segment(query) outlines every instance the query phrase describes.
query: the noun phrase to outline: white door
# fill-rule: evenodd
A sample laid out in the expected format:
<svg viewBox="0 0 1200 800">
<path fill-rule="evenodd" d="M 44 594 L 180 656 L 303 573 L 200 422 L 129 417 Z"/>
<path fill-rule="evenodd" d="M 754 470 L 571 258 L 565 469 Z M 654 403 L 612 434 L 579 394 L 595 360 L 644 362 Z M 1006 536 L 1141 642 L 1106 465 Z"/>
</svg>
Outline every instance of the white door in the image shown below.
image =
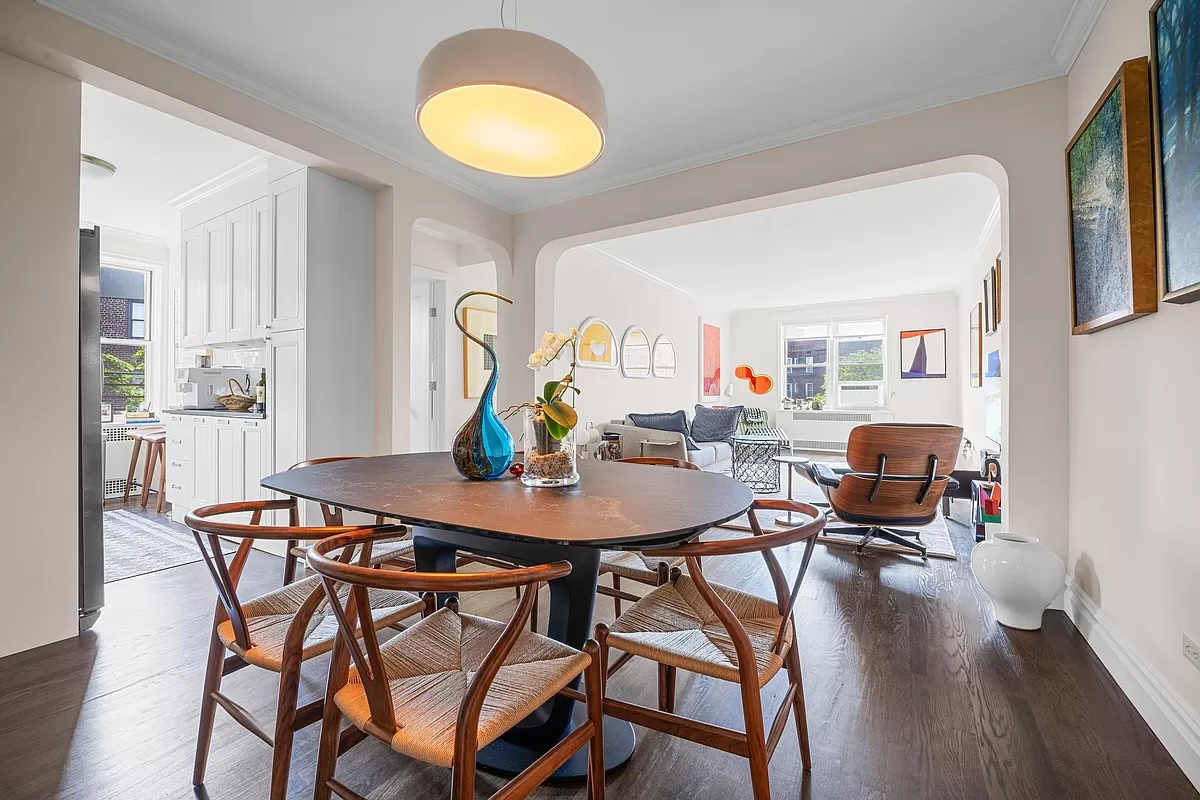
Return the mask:
<svg viewBox="0 0 1200 800">
<path fill-rule="evenodd" d="M 273 242 L 271 316 L 271 326 L 274 331 L 296 330 L 304 328 L 306 243 L 306 190 L 305 169 L 270 183 L 271 225 Z"/>
<path fill-rule="evenodd" d="M 201 346 L 203 342 L 207 284 L 206 261 L 204 250 L 205 243 L 203 226 L 196 226 L 183 233 L 181 253 L 181 275 L 182 337 L 181 346 L 188 348 Z"/>
<path fill-rule="evenodd" d="M 251 204 L 252 277 L 253 287 L 253 322 L 252 337 L 258 339 L 265 338 L 271 330 L 272 324 L 274 294 L 273 285 L 273 245 L 271 222 L 270 197 L 263 197 Z"/>
<path fill-rule="evenodd" d="M 227 218 L 225 215 L 203 224 L 204 250 L 207 278 L 206 297 L 204 315 L 204 344 L 224 343 L 228 330 L 228 312 L 229 268 Z"/>
<path fill-rule="evenodd" d="M 227 342 L 242 342 L 252 338 L 253 311 L 253 224 L 251 206 L 246 205 L 228 214 L 229 264 L 228 270 L 229 280 L 228 289 L 225 294 L 229 309 L 227 316 Z"/>
<path fill-rule="evenodd" d="M 410 452 L 428 452 L 435 449 L 435 435 L 434 430 L 436 399 L 436 385 L 433 367 L 435 310 L 432 281 L 415 279 L 411 287 L 410 350 Z"/>
</svg>

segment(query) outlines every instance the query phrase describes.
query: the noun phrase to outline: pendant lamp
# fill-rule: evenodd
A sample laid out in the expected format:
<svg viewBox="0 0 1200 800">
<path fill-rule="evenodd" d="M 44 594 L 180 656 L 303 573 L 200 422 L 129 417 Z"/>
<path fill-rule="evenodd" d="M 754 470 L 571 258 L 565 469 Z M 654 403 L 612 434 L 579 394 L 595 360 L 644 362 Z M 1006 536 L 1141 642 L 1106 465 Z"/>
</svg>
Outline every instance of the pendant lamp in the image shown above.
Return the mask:
<svg viewBox="0 0 1200 800">
<path fill-rule="evenodd" d="M 419 128 L 430 143 L 454 160 L 489 173 L 528 178 L 556 177 L 576 172 L 595 162 L 603 152 L 607 123 L 604 90 L 592 69 L 564 46 L 531 32 L 503 28 L 470 30 L 441 41 L 426 55 L 417 75 L 416 117 Z"/>
</svg>

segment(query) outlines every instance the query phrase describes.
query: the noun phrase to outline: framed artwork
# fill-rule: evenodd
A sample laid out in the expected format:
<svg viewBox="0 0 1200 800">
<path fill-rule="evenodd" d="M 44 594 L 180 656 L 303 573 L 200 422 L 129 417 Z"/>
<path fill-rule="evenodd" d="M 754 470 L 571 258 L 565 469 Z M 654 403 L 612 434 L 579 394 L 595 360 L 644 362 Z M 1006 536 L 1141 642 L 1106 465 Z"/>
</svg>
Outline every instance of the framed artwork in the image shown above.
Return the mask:
<svg viewBox="0 0 1200 800">
<path fill-rule="evenodd" d="M 660 335 L 654 341 L 652 357 L 654 377 L 663 378 L 672 378 L 676 376 L 677 368 L 677 355 L 672 341 L 667 335 Z"/>
<path fill-rule="evenodd" d="M 1001 377 L 1001 367 L 1000 352 L 998 348 L 988 352 L 984 365 L 984 435 L 999 446 L 1002 440 L 1001 393 L 1000 381 Z"/>
<path fill-rule="evenodd" d="M 993 312 L 994 327 L 997 331 L 1002 321 L 1002 292 L 1001 288 L 1002 284 L 1002 262 L 998 255 L 994 266 L 991 271 L 992 279 L 992 290 Z"/>
<path fill-rule="evenodd" d="M 749 390 L 756 395 L 764 395 L 769 393 L 773 387 L 773 380 L 770 376 L 763 374 L 756 374 L 749 365 L 740 365 L 734 369 L 734 377 L 747 381 Z"/>
<path fill-rule="evenodd" d="M 1068 146 L 1066 153 L 1070 222 L 1070 261 L 1072 334 L 1089 334 L 1155 312 L 1158 302 L 1152 145 L 1149 91 L 1149 69 L 1146 57 L 1125 62 Z"/>
<path fill-rule="evenodd" d="M 492 371 L 492 357 L 482 348 L 473 345 L 465 335 L 463 339 L 464 391 L 464 398 L 480 398 Z M 464 328 L 490 345 L 495 348 L 497 339 L 497 312 L 485 309 L 465 307 L 462 310 Z"/>
<path fill-rule="evenodd" d="M 997 331 L 997 327 L 994 314 L 994 268 L 990 268 L 985 274 L 983 282 L 983 332 L 987 335 L 991 335 Z"/>
<path fill-rule="evenodd" d="M 721 395 L 721 328 L 701 321 L 701 394 L 704 399 L 713 400 L 719 399 Z"/>
<path fill-rule="evenodd" d="M 101 423 L 109 423 L 113 422 L 113 409 L 111 403 L 101 403 Z"/>
<path fill-rule="evenodd" d="M 1200 300 L 1200 180 L 1200 122 L 1197 115 L 1200 108 L 1196 76 L 1200 74 L 1200 4 L 1193 0 L 1158 0 L 1150 11 L 1151 83 L 1154 161 L 1157 191 L 1156 237 L 1159 281 L 1163 300 L 1174 303 L 1188 303 Z"/>
<path fill-rule="evenodd" d="M 982 347 L 983 343 L 982 330 L 982 303 L 977 303 L 971 311 L 969 321 L 970 338 L 969 345 L 970 369 L 970 381 L 969 385 L 973 388 L 978 388 L 982 386 Z"/>
<path fill-rule="evenodd" d="M 947 354 L 946 329 L 905 330 L 900 332 L 901 379 L 947 378 Z"/>
<path fill-rule="evenodd" d="M 628 378 L 648 378 L 651 374 L 651 346 L 647 335 L 643 329 L 637 326 L 630 326 L 624 333 L 621 346 L 620 363 L 623 375 Z"/>
<path fill-rule="evenodd" d="M 581 336 L 577 360 L 579 367 L 609 369 L 615 369 L 618 364 L 618 357 L 616 339 L 611 327 L 603 320 L 597 317 L 592 317 L 584 321 L 580 326 Z"/>
</svg>

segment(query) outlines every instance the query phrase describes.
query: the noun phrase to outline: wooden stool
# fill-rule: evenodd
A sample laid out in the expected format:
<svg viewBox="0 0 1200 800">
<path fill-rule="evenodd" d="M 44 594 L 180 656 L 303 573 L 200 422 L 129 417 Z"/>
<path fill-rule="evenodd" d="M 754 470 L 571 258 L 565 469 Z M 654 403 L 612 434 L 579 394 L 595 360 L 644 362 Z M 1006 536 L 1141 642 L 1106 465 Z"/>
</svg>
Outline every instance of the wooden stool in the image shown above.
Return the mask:
<svg viewBox="0 0 1200 800">
<path fill-rule="evenodd" d="M 123 497 L 123 501 L 128 501 L 134 481 L 134 477 L 142 444 L 146 436 L 161 433 L 165 435 L 165 429 L 161 427 L 152 427 L 128 431 L 127 436 L 133 443 L 133 447 L 127 474 L 127 478 Z M 143 482 L 143 496 L 146 490 Z"/>
<path fill-rule="evenodd" d="M 141 505 L 144 509 L 148 505 L 149 491 L 152 484 L 156 465 L 160 467 L 157 491 L 156 511 L 162 514 L 164 504 L 166 467 L 165 450 L 166 432 L 143 434 L 141 438 L 148 446 L 145 469 L 142 484 Z"/>
</svg>

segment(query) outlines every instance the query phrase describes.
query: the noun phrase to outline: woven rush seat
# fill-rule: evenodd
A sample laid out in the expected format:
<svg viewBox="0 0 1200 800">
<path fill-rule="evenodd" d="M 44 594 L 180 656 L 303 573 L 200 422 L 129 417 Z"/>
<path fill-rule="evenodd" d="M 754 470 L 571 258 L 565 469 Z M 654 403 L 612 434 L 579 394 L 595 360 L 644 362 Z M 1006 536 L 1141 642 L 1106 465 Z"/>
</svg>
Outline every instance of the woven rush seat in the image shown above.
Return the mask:
<svg viewBox="0 0 1200 800">
<path fill-rule="evenodd" d="M 716 614 L 699 593 L 692 579 L 685 574 L 656 588 L 630 608 L 611 625 L 607 644 L 623 651 L 692 672 L 732 682 L 739 682 L 738 661 L 732 640 Z M 713 590 L 733 612 L 747 632 L 756 655 L 760 689 L 784 666 L 784 657 L 793 640 L 794 630 L 789 623 L 784 636 L 784 645 L 778 654 L 771 649 L 784 621 L 775 602 L 714 583 Z"/>
<path fill-rule="evenodd" d="M 651 553 L 644 553 L 636 551 L 622 551 L 604 550 L 601 555 L 601 572 L 607 572 L 641 582 L 653 583 L 658 573 L 657 568 L 659 563 L 666 563 L 668 567 L 682 566 L 684 561 L 682 557 L 663 558 L 655 556 Z"/>
<path fill-rule="evenodd" d="M 232 621 L 226 620 L 216 627 L 218 636 L 226 648 L 238 653 L 249 663 L 276 672 L 281 671 L 286 635 L 295 615 L 313 591 L 321 591 L 320 576 L 311 576 L 242 603 L 252 647 L 244 652 L 237 645 Z M 389 625 L 413 614 L 417 608 L 424 605 L 424 601 L 412 593 L 401 591 L 369 590 L 373 618 L 377 628 Z M 327 598 L 323 599 L 308 622 L 302 653 L 302 661 L 330 651 L 338 628 Z M 350 590 L 344 586 L 340 594 L 344 597 Z"/>
<path fill-rule="evenodd" d="M 441 609 L 380 646 L 398 726 L 390 745 L 399 753 L 440 766 L 452 766 L 454 759 L 455 734 L 459 710 L 471 679 L 505 628 L 503 623 Z M 486 746 L 542 705 L 587 668 L 592 657 L 566 645 L 526 630 L 520 635 L 489 688 L 478 722 L 478 747 Z M 361 730 L 372 717 L 366 693 L 356 668 L 351 667 L 347 684 L 335 694 L 335 702 L 343 714 Z"/>
</svg>

